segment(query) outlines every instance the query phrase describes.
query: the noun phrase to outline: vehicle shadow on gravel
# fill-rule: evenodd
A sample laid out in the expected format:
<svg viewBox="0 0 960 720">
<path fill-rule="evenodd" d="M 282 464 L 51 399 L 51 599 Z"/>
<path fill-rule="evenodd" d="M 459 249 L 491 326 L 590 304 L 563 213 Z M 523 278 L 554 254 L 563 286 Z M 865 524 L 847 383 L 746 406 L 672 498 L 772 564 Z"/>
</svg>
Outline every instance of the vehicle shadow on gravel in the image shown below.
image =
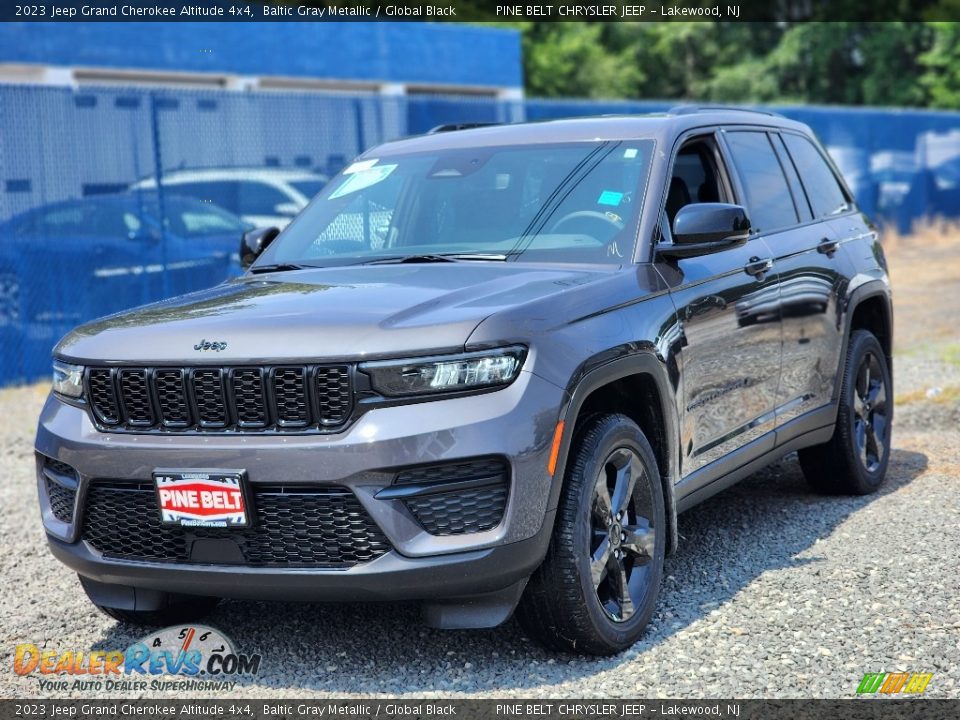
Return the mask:
<svg viewBox="0 0 960 720">
<path fill-rule="evenodd" d="M 515 620 L 490 631 L 442 632 L 421 627 L 418 606 L 411 604 L 308 604 L 225 601 L 207 621 L 233 639 L 237 652 L 262 654 L 260 674 L 238 679 L 233 697 L 285 693 L 359 694 L 502 693 L 591 676 L 624 664 L 722 606 L 764 572 L 797 567 L 817 560 L 797 557 L 836 529 L 850 514 L 910 483 L 927 468 L 927 456 L 916 452 L 893 450 L 887 483 L 879 494 L 865 497 L 825 497 L 808 489 L 794 455 L 758 473 L 685 514 L 678 519 L 681 540 L 678 552 L 667 560 L 664 585 L 657 612 L 644 639 L 620 656 L 604 659 L 550 654 L 525 637 Z M 125 647 L 145 634 L 146 629 L 116 624 L 95 647 L 103 649 Z"/>
</svg>

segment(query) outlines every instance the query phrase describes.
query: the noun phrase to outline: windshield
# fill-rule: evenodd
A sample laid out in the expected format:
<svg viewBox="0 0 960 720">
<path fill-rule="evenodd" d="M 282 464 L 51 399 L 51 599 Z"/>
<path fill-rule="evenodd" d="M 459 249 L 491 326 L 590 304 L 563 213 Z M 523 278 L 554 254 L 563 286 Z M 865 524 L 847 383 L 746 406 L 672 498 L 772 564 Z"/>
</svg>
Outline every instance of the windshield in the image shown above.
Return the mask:
<svg viewBox="0 0 960 720">
<path fill-rule="evenodd" d="M 257 264 L 342 265 L 413 256 L 472 256 L 481 259 L 620 264 L 631 260 L 654 141 L 640 140 L 461 149 L 363 159 L 344 169 L 268 248 Z"/>
</svg>

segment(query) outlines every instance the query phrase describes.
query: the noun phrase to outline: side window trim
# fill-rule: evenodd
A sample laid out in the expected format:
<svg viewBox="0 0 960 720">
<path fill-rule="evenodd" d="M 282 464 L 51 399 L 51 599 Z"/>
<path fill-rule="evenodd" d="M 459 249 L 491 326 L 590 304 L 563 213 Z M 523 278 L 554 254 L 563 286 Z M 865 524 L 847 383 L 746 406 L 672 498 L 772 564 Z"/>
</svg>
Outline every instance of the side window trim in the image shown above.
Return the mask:
<svg viewBox="0 0 960 720">
<path fill-rule="evenodd" d="M 721 137 L 723 129 L 719 127 L 699 127 L 687 131 L 679 135 L 673 145 L 669 163 L 664 176 L 658 208 L 658 216 L 650 246 L 650 252 L 647 262 L 654 262 L 657 254 L 657 246 L 665 242 L 672 242 L 672 229 L 665 220 L 670 181 L 673 176 L 676 159 L 683 147 L 692 141 L 700 139 L 709 141 L 712 146 L 711 154 L 718 176 L 718 189 L 721 194 L 734 202 L 738 202 L 738 188 L 734 183 L 735 175 L 728 170 L 730 165 Z M 664 227 L 668 235 L 664 238 Z"/>
<path fill-rule="evenodd" d="M 799 224 L 817 219 L 813 210 L 813 206 L 795 163 L 787 148 L 779 132 L 773 131 L 768 133 L 768 137 L 777 156 L 788 185 L 797 212 Z M 806 207 L 806 213 L 802 212 L 802 206 Z"/>
</svg>

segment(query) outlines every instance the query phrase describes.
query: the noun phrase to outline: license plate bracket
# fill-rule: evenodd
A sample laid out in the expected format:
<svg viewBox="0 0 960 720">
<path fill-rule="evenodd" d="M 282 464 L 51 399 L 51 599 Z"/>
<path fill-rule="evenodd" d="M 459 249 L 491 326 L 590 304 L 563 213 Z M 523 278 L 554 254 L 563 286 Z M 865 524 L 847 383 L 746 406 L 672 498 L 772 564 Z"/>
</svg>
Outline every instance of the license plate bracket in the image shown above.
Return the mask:
<svg viewBox="0 0 960 720">
<path fill-rule="evenodd" d="M 239 470 L 200 469 L 180 470 L 156 469 L 153 474 L 160 520 L 163 525 L 170 526 L 217 528 L 245 528 L 250 526 L 251 515 L 248 497 L 245 471 Z"/>
</svg>

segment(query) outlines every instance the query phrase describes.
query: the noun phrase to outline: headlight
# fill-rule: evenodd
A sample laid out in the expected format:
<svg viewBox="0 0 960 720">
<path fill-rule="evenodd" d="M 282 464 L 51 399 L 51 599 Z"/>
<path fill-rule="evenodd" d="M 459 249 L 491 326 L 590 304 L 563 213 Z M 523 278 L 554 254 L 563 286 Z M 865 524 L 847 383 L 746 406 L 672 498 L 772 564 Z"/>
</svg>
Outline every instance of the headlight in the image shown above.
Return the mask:
<svg viewBox="0 0 960 720">
<path fill-rule="evenodd" d="M 526 351 L 524 347 L 511 347 L 492 351 L 483 351 L 456 355 L 393 361 L 378 361 L 360 364 L 360 369 L 369 375 L 374 389 L 386 396 L 407 396 L 488 388 L 507 385 L 515 379 L 523 363 Z"/>
<path fill-rule="evenodd" d="M 80 398 L 83 394 L 83 366 L 70 364 L 55 360 L 53 363 L 53 390 L 57 393 L 72 398 Z"/>
</svg>

